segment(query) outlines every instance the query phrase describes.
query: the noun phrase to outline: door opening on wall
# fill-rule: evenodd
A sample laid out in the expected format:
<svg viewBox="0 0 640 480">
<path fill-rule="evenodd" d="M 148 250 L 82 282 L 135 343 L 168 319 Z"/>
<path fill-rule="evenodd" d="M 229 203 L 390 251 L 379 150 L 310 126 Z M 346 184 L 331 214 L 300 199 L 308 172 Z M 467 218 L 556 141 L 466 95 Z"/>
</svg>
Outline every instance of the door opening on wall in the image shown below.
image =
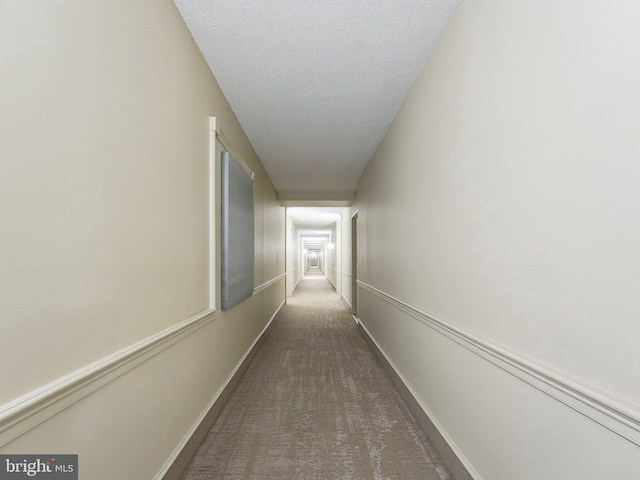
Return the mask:
<svg viewBox="0 0 640 480">
<path fill-rule="evenodd" d="M 319 267 L 320 250 L 312 250 L 310 251 L 309 252 L 309 263 L 310 267 Z"/>
</svg>

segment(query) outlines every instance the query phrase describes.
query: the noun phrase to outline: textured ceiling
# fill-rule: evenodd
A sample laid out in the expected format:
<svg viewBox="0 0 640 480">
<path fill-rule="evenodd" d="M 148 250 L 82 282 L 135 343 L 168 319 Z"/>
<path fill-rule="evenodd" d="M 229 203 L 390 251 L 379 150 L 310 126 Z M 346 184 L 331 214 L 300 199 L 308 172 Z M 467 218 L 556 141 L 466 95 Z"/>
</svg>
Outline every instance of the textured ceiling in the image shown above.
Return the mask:
<svg viewBox="0 0 640 480">
<path fill-rule="evenodd" d="M 278 192 L 298 195 L 301 199 L 307 194 L 342 194 L 355 192 L 358 178 L 383 137 L 455 8 L 456 0 L 174 0 Z"/>
</svg>

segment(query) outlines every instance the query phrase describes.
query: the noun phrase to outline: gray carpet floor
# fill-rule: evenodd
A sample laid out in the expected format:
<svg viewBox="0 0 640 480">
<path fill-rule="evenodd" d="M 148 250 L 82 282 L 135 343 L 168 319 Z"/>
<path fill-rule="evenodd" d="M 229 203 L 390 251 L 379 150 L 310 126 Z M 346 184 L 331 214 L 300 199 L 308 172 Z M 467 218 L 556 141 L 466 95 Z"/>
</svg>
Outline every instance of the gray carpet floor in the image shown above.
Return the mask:
<svg viewBox="0 0 640 480">
<path fill-rule="evenodd" d="M 449 475 L 429 441 L 412 416 L 395 388 L 361 336 L 353 319 L 328 281 L 321 273 L 308 273 L 300 283 L 285 308 L 279 313 L 269 334 L 183 476 L 182 480 L 228 479 L 274 480 L 279 479 L 364 479 L 451 480 Z"/>
</svg>

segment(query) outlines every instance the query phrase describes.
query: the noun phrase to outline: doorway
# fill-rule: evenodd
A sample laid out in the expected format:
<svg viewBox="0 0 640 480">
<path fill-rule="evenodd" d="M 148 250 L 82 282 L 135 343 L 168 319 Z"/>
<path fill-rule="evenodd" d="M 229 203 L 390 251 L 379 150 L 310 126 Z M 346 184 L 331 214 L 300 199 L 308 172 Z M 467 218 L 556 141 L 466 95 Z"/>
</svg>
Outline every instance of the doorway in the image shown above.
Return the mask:
<svg viewBox="0 0 640 480">
<path fill-rule="evenodd" d="M 319 250 L 310 250 L 309 253 L 309 266 L 312 267 L 320 267 L 319 262 L 319 258 L 320 254 Z"/>
</svg>

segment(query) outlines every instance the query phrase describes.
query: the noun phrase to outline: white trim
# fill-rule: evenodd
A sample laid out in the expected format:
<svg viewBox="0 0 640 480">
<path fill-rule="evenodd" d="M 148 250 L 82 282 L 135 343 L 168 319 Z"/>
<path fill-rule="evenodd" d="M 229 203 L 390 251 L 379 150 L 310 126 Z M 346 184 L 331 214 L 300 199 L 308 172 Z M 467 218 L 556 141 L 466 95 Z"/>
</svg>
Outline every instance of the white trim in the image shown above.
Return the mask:
<svg viewBox="0 0 640 480">
<path fill-rule="evenodd" d="M 0 407 L 0 446 L 4 445 L 56 414 L 151 358 L 211 322 L 215 315 L 215 310 L 208 310 L 199 314 L 103 358 Z"/>
<path fill-rule="evenodd" d="M 216 309 L 216 265 L 215 261 L 216 257 L 216 204 L 215 197 L 216 193 L 215 184 L 216 158 L 216 129 L 217 121 L 215 116 L 210 116 L 210 130 L 209 139 L 210 143 L 209 168 L 209 309 Z"/>
<path fill-rule="evenodd" d="M 419 395 L 415 392 L 410 383 L 409 383 L 369 331 L 356 315 L 352 315 L 356 322 L 360 324 L 368 336 L 375 345 L 391 367 L 395 372 L 417 402 L 421 408 L 429 418 L 437 430 L 472 477 L 477 480 L 482 480 L 482 478 L 473 467 L 453 440 L 439 422 L 427 406 L 421 399 Z"/>
<path fill-rule="evenodd" d="M 280 281 L 282 279 L 286 278 L 286 273 L 283 273 L 262 284 L 255 287 L 254 286 L 253 295 L 256 295 L 261 292 Z"/>
<path fill-rule="evenodd" d="M 155 478 L 155 480 L 162 480 L 165 475 L 173 464 L 195 432 L 224 391 L 229 383 L 231 382 L 239 369 L 250 354 L 255 346 L 260 340 L 271 324 L 279 312 L 286 303 L 284 300 L 272 316 L 270 320 L 262 330 L 250 347 L 236 365 L 225 381 L 220 387 L 212 399 L 207 405 L 187 432 L 181 441 L 176 447 L 165 464 Z"/>
<path fill-rule="evenodd" d="M 357 285 L 429 327 L 446 336 L 460 345 L 505 371 L 569 407 L 634 444 L 640 447 L 640 410 L 635 406 L 627 405 L 606 393 L 597 392 L 592 388 L 569 377 L 561 372 L 554 371 L 533 361 L 494 343 L 472 332 L 409 304 L 366 283 L 358 280 Z"/>
<path fill-rule="evenodd" d="M 217 139 L 227 151 L 229 151 L 235 160 L 250 177 L 253 182 L 254 179 L 254 172 L 251 168 L 235 148 L 224 134 L 221 128 L 216 130 Z M 255 169 L 260 168 L 256 164 Z"/>
</svg>

